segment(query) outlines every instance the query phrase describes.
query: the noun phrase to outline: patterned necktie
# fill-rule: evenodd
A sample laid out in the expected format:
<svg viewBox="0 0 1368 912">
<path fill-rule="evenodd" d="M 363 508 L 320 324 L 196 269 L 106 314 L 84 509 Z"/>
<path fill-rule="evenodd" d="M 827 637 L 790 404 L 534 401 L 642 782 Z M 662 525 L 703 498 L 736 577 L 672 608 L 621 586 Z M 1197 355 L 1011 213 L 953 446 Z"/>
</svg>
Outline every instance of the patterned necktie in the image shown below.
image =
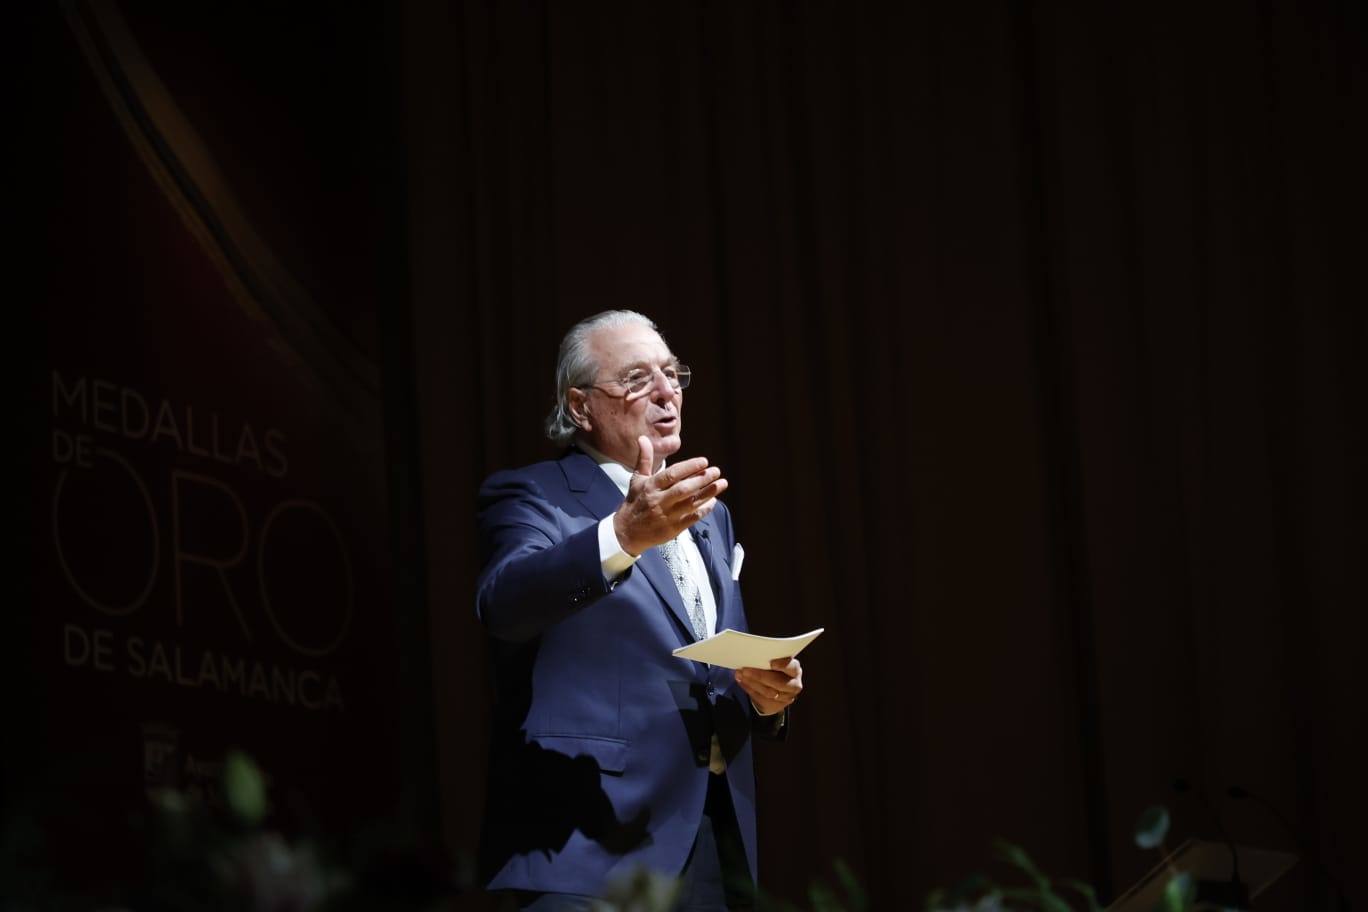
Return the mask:
<svg viewBox="0 0 1368 912">
<path fill-rule="evenodd" d="M 672 539 L 657 546 L 667 565 L 683 602 L 687 609 L 695 634 L 699 640 L 707 637 L 707 626 L 701 595 L 690 571 L 689 563 L 677 540 Z"/>
</svg>

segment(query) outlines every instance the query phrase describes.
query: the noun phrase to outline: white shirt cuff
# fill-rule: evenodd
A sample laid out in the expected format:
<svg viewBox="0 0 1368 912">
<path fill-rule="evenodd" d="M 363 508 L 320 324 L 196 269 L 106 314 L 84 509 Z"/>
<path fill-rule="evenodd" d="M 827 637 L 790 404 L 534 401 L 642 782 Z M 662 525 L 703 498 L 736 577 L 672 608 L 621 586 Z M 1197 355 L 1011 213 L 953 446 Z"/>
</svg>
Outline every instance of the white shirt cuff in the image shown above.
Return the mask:
<svg viewBox="0 0 1368 912">
<path fill-rule="evenodd" d="M 598 540 L 602 571 L 605 582 L 610 582 L 625 573 L 638 559 L 623 550 L 617 538 L 613 522 L 615 516 L 611 514 L 600 521 L 598 528 Z"/>
</svg>

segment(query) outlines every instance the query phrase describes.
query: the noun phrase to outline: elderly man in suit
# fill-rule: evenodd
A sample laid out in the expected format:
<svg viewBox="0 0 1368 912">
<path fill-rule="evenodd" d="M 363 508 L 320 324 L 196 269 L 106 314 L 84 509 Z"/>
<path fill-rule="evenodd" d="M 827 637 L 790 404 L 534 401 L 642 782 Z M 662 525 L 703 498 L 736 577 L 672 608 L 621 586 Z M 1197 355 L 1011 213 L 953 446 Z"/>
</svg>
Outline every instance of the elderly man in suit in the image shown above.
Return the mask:
<svg viewBox="0 0 1368 912">
<path fill-rule="evenodd" d="M 548 437 L 567 448 L 558 459 L 491 476 L 480 490 L 478 523 L 484 563 L 478 582 L 477 611 L 490 636 L 496 688 L 488 797 L 481 851 L 482 873 L 490 889 L 513 891 L 523 909 L 587 908 L 609 882 L 642 867 L 681 878 L 683 909 L 744 907 L 756 873 L 755 784 L 750 736 L 784 737 L 790 706 L 802 690 L 802 671 L 796 658 L 734 672 L 674 657 L 672 650 L 726 628 L 748 629 L 738 582 L 740 567 L 731 517 L 719 498 L 728 485 L 720 470 L 701 456 L 668 464 L 681 445 L 683 395 L 691 377 L 648 318 L 631 311 L 608 311 L 579 322 L 562 340 L 557 368 L 557 402 L 547 423 Z"/>
</svg>

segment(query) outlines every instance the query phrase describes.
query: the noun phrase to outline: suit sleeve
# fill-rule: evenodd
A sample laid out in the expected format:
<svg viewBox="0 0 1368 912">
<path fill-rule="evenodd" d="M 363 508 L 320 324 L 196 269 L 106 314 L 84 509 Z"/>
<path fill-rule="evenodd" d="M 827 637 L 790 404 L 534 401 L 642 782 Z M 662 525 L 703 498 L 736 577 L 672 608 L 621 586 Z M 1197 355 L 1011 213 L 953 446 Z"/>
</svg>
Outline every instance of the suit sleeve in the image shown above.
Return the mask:
<svg viewBox="0 0 1368 912">
<path fill-rule="evenodd" d="M 477 584 L 476 614 L 494 638 L 520 642 L 536 637 L 548 627 L 583 609 L 611 590 L 622 577 L 610 584 L 604 580 L 600 560 L 597 523 L 569 533 L 557 516 L 557 512 L 535 481 L 515 473 L 499 473 L 484 482 L 478 498 L 478 531 L 484 565 Z"/>
<path fill-rule="evenodd" d="M 786 741 L 789 732 L 791 707 L 786 707 L 779 713 L 769 716 L 762 716 L 758 714 L 751 706 L 752 732 L 757 737 L 774 741 Z"/>
</svg>

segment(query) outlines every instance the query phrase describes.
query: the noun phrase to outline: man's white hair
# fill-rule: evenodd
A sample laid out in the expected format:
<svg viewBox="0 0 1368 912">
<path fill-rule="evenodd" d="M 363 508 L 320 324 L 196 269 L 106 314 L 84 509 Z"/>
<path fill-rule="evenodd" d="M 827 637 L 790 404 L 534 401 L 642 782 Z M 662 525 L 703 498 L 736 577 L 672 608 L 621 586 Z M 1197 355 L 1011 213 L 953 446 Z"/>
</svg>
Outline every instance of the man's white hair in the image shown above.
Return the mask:
<svg viewBox="0 0 1368 912">
<path fill-rule="evenodd" d="M 594 382 L 599 366 L 590 353 L 589 339 L 597 330 L 639 323 L 660 334 L 656 324 L 643 314 L 629 310 L 610 310 L 601 312 L 580 321 L 567 332 L 560 343 L 556 368 L 556 402 L 545 422 L 545 431 L 548 438 L 558 445 L 569 445 L 580 429 L 574 420 L 569 408 L 568 393 L 572 387 L 581 387 Z"/>
</svg>

